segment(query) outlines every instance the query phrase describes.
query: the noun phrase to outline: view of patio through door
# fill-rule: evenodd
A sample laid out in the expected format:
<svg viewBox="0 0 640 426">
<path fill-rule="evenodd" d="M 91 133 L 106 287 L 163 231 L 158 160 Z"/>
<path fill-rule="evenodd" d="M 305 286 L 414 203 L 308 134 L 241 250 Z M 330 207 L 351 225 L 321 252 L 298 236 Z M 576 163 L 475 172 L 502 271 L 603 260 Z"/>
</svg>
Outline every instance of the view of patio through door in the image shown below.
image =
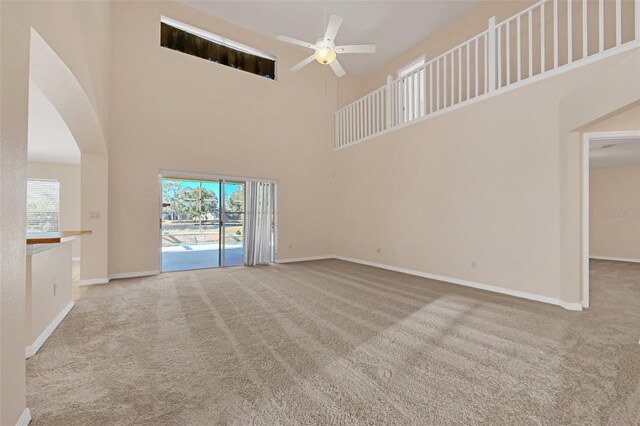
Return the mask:
<svg viewBox="0 0 640 426">
<path fill-rule="evenodd" d="M 172 178 L 162 178 L 162 210 L 161 225 L 162 247 L 162 272 L 241 265 L 244 263 L 244 217 L 245 183 L 222 180 L 207 181 Z"/>
</svg>

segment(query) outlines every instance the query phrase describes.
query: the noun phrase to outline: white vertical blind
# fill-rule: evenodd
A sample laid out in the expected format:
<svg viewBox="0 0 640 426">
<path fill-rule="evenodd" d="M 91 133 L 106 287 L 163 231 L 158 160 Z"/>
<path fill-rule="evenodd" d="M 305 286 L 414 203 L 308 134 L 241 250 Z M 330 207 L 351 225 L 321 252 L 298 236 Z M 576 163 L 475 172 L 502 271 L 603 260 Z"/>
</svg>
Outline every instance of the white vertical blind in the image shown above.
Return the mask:
<svg viewBox="0 0 640 426">
<path fill-rule="evenodd" d="M 27 182 L 27 232 L 55 232 L 59 231 L 59 201 L 60 185 L 58 181 L 52 180 L 43 180 L 29 179 Z"/>
<path fill-rule="evenodd" d="M 275 262 L 275 184 L 267 182 L 255 182 L 247 181 L 246 186 L 245 217 L 244 231 L 245 237 L 244 245 L 245 243 L 244 257 L 245 265 L 250 266 L 271 263 Z"/>
</svg>

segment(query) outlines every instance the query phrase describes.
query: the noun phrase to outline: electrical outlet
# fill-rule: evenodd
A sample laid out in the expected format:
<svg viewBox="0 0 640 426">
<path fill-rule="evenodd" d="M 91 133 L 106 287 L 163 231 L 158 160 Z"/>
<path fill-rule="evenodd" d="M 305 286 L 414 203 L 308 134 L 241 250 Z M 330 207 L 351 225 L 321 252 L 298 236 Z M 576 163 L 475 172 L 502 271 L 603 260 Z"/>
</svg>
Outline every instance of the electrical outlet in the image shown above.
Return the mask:
<svg viewBox="0 0 640 426">
<path fill-rule="evenodd" d="M 100 211 L 90 211 L 89 214 L 89 218 L 92 219 L 100 219 Z"/>
</svg>

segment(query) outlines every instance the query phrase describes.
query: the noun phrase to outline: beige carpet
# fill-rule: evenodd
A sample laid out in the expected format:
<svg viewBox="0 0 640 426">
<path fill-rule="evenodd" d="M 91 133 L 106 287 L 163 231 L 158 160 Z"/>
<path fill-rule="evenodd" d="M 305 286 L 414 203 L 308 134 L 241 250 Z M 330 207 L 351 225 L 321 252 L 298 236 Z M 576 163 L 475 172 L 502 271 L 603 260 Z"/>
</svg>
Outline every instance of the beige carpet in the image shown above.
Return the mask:
<svg viewBox="0 0 640 426">
<path fill-rule="evenodd" d="M 335 260 L 253 268 L 234 268 L 163 274 L 152 278 L 123 280 L 90 288 L 37 355 L 28 361 L 28 403 L 36 425 L 177 424 L 495 424 L 514 425 L 563 424 L 638 424 L 640 413 L 640 264 L 592 262 L 592 308 L 583 313 L 569 312 L 561 308 Z"/>
</svg>

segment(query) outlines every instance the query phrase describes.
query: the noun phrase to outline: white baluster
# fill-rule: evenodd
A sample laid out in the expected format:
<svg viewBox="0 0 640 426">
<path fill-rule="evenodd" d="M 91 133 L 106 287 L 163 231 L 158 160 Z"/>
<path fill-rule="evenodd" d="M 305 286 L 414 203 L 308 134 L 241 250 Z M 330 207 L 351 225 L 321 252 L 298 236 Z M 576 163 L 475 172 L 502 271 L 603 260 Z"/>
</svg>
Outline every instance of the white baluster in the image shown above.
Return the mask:
<svg viewBox="0 0 640 426">
<path fill-rule="evenodd" d="M 450 90 L 451 92 L 450 105 L 453 105 L 455 102 L 455 83 L 454 62 L 454 52 L 452 51 L 450 55 L 450 73 L 451 77 Z"/>
<path fill-rule="evenodd" d="M 392 127 L 392 85 L 391 87 L 392 81 L 392 76 L 388 74 L 387 79 L 387 84 L 385 89 L 386 97 L 385 101 L 386 113 L 386 130 Z"/>
<path fill-rule="evenodd" d="M 340 139 L 341 131 L 340 120 L 341 112 L 337 112 L 334 116 L 335 124 L 335 130 L 336 132 L 334 142 L 334 148 L 340 147 L 341 143 Z"/>
<path fill-rule="evenodd" d="M 341 141 L 341 145 L 344 145 L 346 142 L 346 129 L 348 125 L 346 118 L 346 110 L 342 110 L 341 113 L 341 137 L 340 135 Z"/>
<path fill-rule="evenodd" d="M 510 53 L 511 49 L 510 44 L 510 31 L 511 23 L 509 20 L 506 24 L 506 47 L 505 45 L 506 51 L 506 79 L 505 86 L 510 85 L 511 81 L 511 60 Z"/>
<path fill-rule="evenodd" d="M 640 40 L 640 0 L 635 0 L 634 2 L 635 26 L 635 40 L 638 41 Z"/>
<path fill-rule="evenodd" d="M 461 47 L 459 48 L 458 49 L 458 90 L 457 103 L 460 103 L 462 98 L 462 47 Z"/>
<path fill-rule="evenodd" d="M 376 90 L 374 97 L 374 132 L 377 133 L 379 132 L 380 115 L 379 104 L 379 98 L 380 92 Z"/>
<path fill-rule="evenodd" d="M 467 101 L 470 97 L 470 52 L 471 44 L 467 44 L 465 47 L 466 51 L 466 99 Z"/>
<path fill-rule="evenodd" d="M 485 39 L 485 73 L 487 80 L 487 84 L 485 88 L 485 92 L 491 92 L 495 90 L 496 86 L 496 36 L 495 17 L 491 17 L 488 22 L 489 22 L 488 35 Z"/>
<path fill-rule="evenodd" d="M 359 100 L 356 105 L 356 130 L 357 128 L 356 136 L 356 140 L 358 140 L 362 137 L 361 126 L 361 103 Z"/>
<path fill-rule="evenodd" d="M 533 76 L 533 15 L 532 10 L 529 10 L 528 15 L 528 61 L 529 71 L 528 76 L 529 78 Z"/>
<path fill-rule="evenodd" d="M 622 19 L 621 4 L 621 0 L 616 0 L 615 4 L 616 10 L 616 46 L 620 46 L 622 42 Z"/>
<path fill-rule="evenodd" d="M 541 25 L 540 23 L 541 45 L 541 62 L 540 75 L 546 71 L 545 59 L 546 61 L 545 50 L 545 3 L 542 3 L 540 9 L 540 17 Z"/>
<path fill-rule="evenodd" d="M 517 81 L 521 81 L 521 24 L 521 18 L 519 15 L 517 18 L 516 25 L 517 35 L 516 40 L 517 70 Z"/>
<path fill-rule="evenodd" d="M 567 53 L 568 51 L 567 62 L 568 64 L 572 63 L 573 59 L 573 34 L 572 23 L 573 19 L 572 8 L 572 0 L 567 0 Z"/>
<path fill-rule="evenodd" d="M 553 0 L 553 36 L 554 38 L 553 43 L 553 47 L 554 69 L 558 67 L 559 58 L 558 43 L 558 0 Z"/>
<path fill-rule="evenodd" d="M 430 62 L 429 65 L 429 113 L 433 113 L 433 62 Z"/>
<path fill-rule="evenodd" d="M 497 26 L 497 58 L 498 62 L 497 67 L 497 88 L 502 88 L 502 26 Z"/>
<path fill-rule="evenodd" d="M 474 69 L 474 81 L 475 96 L 476 98 L 479 94 L 479 68 L 478 59 L 479 61 L 478 55 L 479 49 L 478 47 L 480 38 L 475 39 L 474 48 L 474 60 L 475 64 Z"/>
<path fill-rule="evenodd" d="M 446 108 L 447 104 L 447 94 L 448 92 L 447 87 L 448 89 L 447 82 L 447 56 L 444 56 L 443 59 L 443 107 Z"/>
<path fill-rule="evenodd" d="M 438 111 L 440 108 L 440 60 L 439 58 L 436 62 L 436 72 L 437 76 L 436 81 L 436 94 L 437 100 L 436 105 Z"/>
<path fill-rule="evenodd" d="M 583 59 L 588 58 L 588 5 L 587 0 L 582 0 L 582 39 L 583 55 Z"/>
<path fill-rule="evenodd" d="M 599 22 L 599 52 L 603 52 L 604 50 L 604 0 L 599 0 L 598 10 Z"/>
<path fill-rule="evenodd" d="M 360 104 L 360 124 L 361 138 L 363 138 L 366 136 L 365 119 L 366 114 L 365 111 L 365 103 L 361 101 Z"/>
<path fill-rule="evenodd" d="M 415 93 L 414 108 L 414 113 L 415 119 L 419 118 L 421 113 L 421 99 L 422 95 L 421 88 L 421 77 L 422 79 L 421 69 L 418 69 L 415 74 L 414 89 Z"/>
</svg>

